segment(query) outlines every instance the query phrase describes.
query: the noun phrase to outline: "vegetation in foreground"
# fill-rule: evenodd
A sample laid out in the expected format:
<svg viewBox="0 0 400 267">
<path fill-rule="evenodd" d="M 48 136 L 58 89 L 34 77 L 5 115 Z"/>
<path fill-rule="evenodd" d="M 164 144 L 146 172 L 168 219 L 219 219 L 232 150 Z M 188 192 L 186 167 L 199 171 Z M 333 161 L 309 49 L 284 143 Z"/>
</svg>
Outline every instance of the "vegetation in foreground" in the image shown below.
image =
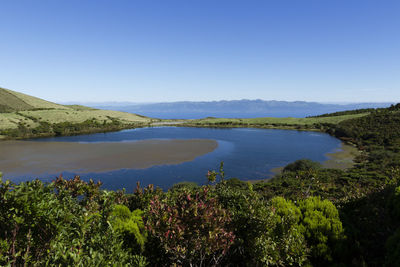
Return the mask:
<svg viewBox="0 0 400 267">
<path fill-rule="evenodd" d="M 252 184 L 235 179 L 225 179 L 222 163 L 219 171 L 210 171 L 207 175 L 209 185 L 199 186 L 192 183 L 181 183 L 164 192 L 151 186 L 144 188 L 137 187 L 133 194 L 127 194 L 123 191 L 112 192 L 100 189 L 100 185 L 91 181 L 87 183 L 76 177 L 69 181 L 61 177 L 47 185 L 37 180 L 16 185 L 6 181 L 0 181 L 0 265 L 12 265 L 166 266 L 400 266 L 400 260 L 400 130 L 400 104 L 387 109 L 376 110 L 365 116 L 343 121 L 327 129 L 329 133 L 357 145 L 364 152 L 357 159 L 357 165 L 349 170 L 324 169 L 317 163 L 307 160 L 300 160 L 286 166 L 281 174 L 269 181 Z"/>
</svg>

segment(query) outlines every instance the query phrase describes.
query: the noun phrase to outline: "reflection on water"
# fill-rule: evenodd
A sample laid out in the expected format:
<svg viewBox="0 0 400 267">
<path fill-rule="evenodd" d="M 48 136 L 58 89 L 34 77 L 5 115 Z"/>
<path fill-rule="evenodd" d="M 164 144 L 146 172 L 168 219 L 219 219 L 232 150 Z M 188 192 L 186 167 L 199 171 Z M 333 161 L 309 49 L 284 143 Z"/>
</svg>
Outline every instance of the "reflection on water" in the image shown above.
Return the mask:
<svg viewBox="0 0 400 267">
<path fill-rule="evenodd" d="M 95 180 L 100 180 L 104 183 L 103 188 L 110 189 L 117 189 L 126 188 L 130 193 L 138 180 L 143 185 L 154 184 L 165 189 L 178 182 L 185 181 L 192 181 L 202 184 L 206 182 L 205 174 L 211 169 L 218 169 L 220 161 L 224 161 L 226 177 L 237 177 L 245 180 L 264 179 L 272 176 L 271 169 L 285 165 L 297 159 L 306 158 L 321 162 L 327 159 L 325 153 L 333 151 L 340 146 L 340 141 L 326 134 L 320 133 L 300 131 L 267 129 L 256 129 L 236 128 L 230 129 L 200 128 L 168 127 L 153 127 L 128 130 L 118 132 L 66 137 L 40 139 L 36 141 L 41 142 L 55 141 L 62 142 L 121 142 L 150 139 L 212 139 L 217 140 L 219 145 L 217 149 L 190 162 L 186 162 L 178 165 L 162 165 L 140 170 L 130 169 L 124 169 L 110 172 L 80 175 L 85 179 L 93 178 Z M 51 181 L 57 174 L 48 174 L 39 176 L 41 180 Z M 26 177 L 6 177 L 18 182 L 26 180 Z M 64 177 L 71 177 L 76 173 L 64 172 Z"/>
</svg>

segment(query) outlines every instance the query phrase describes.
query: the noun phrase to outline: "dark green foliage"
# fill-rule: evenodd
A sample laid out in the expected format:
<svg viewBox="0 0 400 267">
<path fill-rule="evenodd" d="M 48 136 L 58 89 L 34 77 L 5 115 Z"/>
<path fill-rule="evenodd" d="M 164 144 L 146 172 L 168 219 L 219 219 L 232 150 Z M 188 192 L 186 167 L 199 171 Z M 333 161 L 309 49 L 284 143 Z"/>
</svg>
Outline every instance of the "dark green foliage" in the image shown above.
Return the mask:
<svg viewBox="0 0 400 267">
<path fill-rule="evenodd" d="M 395 188 L 393 193 L 390 199 L 389 200 L 388 207 L 391 213 L 391 214 L 395 219 L 400 221 L 400 186 L 399 186 Z"/>
<path fill-rule="evenodd" d="M 226 180 L 226 186 L 233 188 L 240 189 L 244 189 L 248 188 L 248 186 L 247 182 L 241 181 L 240 179 L 236 178 L 231 178 Z"/>
<path fill-rule="evenodd" d="M 176 184 L 175 184 L 168 190 L 171 191 L 191 191 L 195 190 L 199 188 L 198 184 L 194 182 L 181 182 Z"/>
<path fill-rule="evenodd" d="M 344 121 L 338 124 L 332 133 L 337 137 L 346 138 L 360 146 L 371 146 L 371 148 L 378 146 L 389 150 L 396 149 L 395 147 L 398 143 L 400 138 L 400 112 L 396 111 L 391 111 L 387 109 L 382 109 L 367 116 Z"/>
<path fill-rule="evenodd" d="M 285 168 L 284 166 L 283 172 L 287 172 L 291 171 L 293 172 L 304 171 L 317 170 L 321 168 L 322 167 L 320 163 L 307 159 L 299 159 L 301 160 L 296 160 L 295 162 L 288 164 Z"/>
<path fill-rule="evenodd" d="M 390 237 L 389 237 L 387 242 L 386 245 L 386 253 L 385 266 L 400 266 L 400 228 L 398 228 L 396 232 Z"/>
<path fill-rule="evenodd" d="M 347 258 L 346 262 L 352 262 L 359 266 L 382 266 L 384 262 L 384 257 L 386 253 L 385 246 L 387 240 L 395 231 L 399 225 L 399 221 L 394 218 L 390 208 L 388 208 L 388 202 L 392 199 L 394 190 L 390 186 L 379 191 L 371 193 L 343 204 L 340 210 L 340 215 L 347 240 L 345 249 L 342 256 Z"/>
</svg>

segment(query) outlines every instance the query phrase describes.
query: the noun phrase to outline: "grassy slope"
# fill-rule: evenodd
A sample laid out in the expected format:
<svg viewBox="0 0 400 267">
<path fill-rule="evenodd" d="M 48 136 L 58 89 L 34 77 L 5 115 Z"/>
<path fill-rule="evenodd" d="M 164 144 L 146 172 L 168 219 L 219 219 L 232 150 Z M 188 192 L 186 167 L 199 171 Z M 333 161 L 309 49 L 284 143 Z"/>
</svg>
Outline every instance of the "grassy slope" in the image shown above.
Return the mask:
<svg viewBox="0 0 400 267">
<path fill-rule="evenodd" d="M 42 123 L 56 124 L 59 123 L 84 123 L 85 121 L 92 120 L 100 124 L 105 123 L 113 123 L 118 122 L 119 127 L 123 128 L 124 126 L 138 124 L 146 124 L 152 121 L 150 118 L 130 113 L 116 111 L 102 110 L 95 109 L 78 105 L 61 105 L 23 94 L 6 89 L 0 88 L 0 130 L 16 129 L 22 126 L 31 129 L 37 127 Z"/>
<path fill-rule="evenodd" d="M 28 104 L 7 90 L 0 88 L 0 112 L 9 112 L 23 110 L 32 109 L 33 107 Z"/>
<path fill-rule="evenodd" d="M 16 111 L 36 109 L 72 109 L 69 107 L 65 106 L 54 103 L 38 98 L 21 93 L 13 91 L 8 89 L 0 88 L 0 99 L 0 103 L 9 107 L 11 111 Z"/>
</svg>

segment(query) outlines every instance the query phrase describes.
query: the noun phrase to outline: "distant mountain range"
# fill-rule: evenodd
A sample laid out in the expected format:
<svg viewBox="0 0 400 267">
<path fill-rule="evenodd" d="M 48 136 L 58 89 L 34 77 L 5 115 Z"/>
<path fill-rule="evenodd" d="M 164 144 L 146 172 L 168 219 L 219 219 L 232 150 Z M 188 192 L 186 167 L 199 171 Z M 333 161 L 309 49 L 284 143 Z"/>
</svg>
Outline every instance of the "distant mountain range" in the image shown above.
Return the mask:
<svg viewBox="0 0 400 267">
<path fill-rule="evenodd" d="M 235 100 L 231 101 L 222 101 L 196 102 L 188 101 L 164 103 L 147 103 L 143 104 L 123 102 L 125 103 L 112 102 L 106 103 L 83 103 L 94 108 L 108 109 L 129 112 L 151 117 L 166 119 L 194 119 L 208 117 L 241 118 L 262 117 L 294 117 L 298 118 L 348 110 L 367 108 L 378 108 L 387 107 L 395 103 L 362 103 L 340 104 L 328 104 L 313 102 L 298 101 L 292 102 L 284 101 L 246 100 Z"/>
</svg>

